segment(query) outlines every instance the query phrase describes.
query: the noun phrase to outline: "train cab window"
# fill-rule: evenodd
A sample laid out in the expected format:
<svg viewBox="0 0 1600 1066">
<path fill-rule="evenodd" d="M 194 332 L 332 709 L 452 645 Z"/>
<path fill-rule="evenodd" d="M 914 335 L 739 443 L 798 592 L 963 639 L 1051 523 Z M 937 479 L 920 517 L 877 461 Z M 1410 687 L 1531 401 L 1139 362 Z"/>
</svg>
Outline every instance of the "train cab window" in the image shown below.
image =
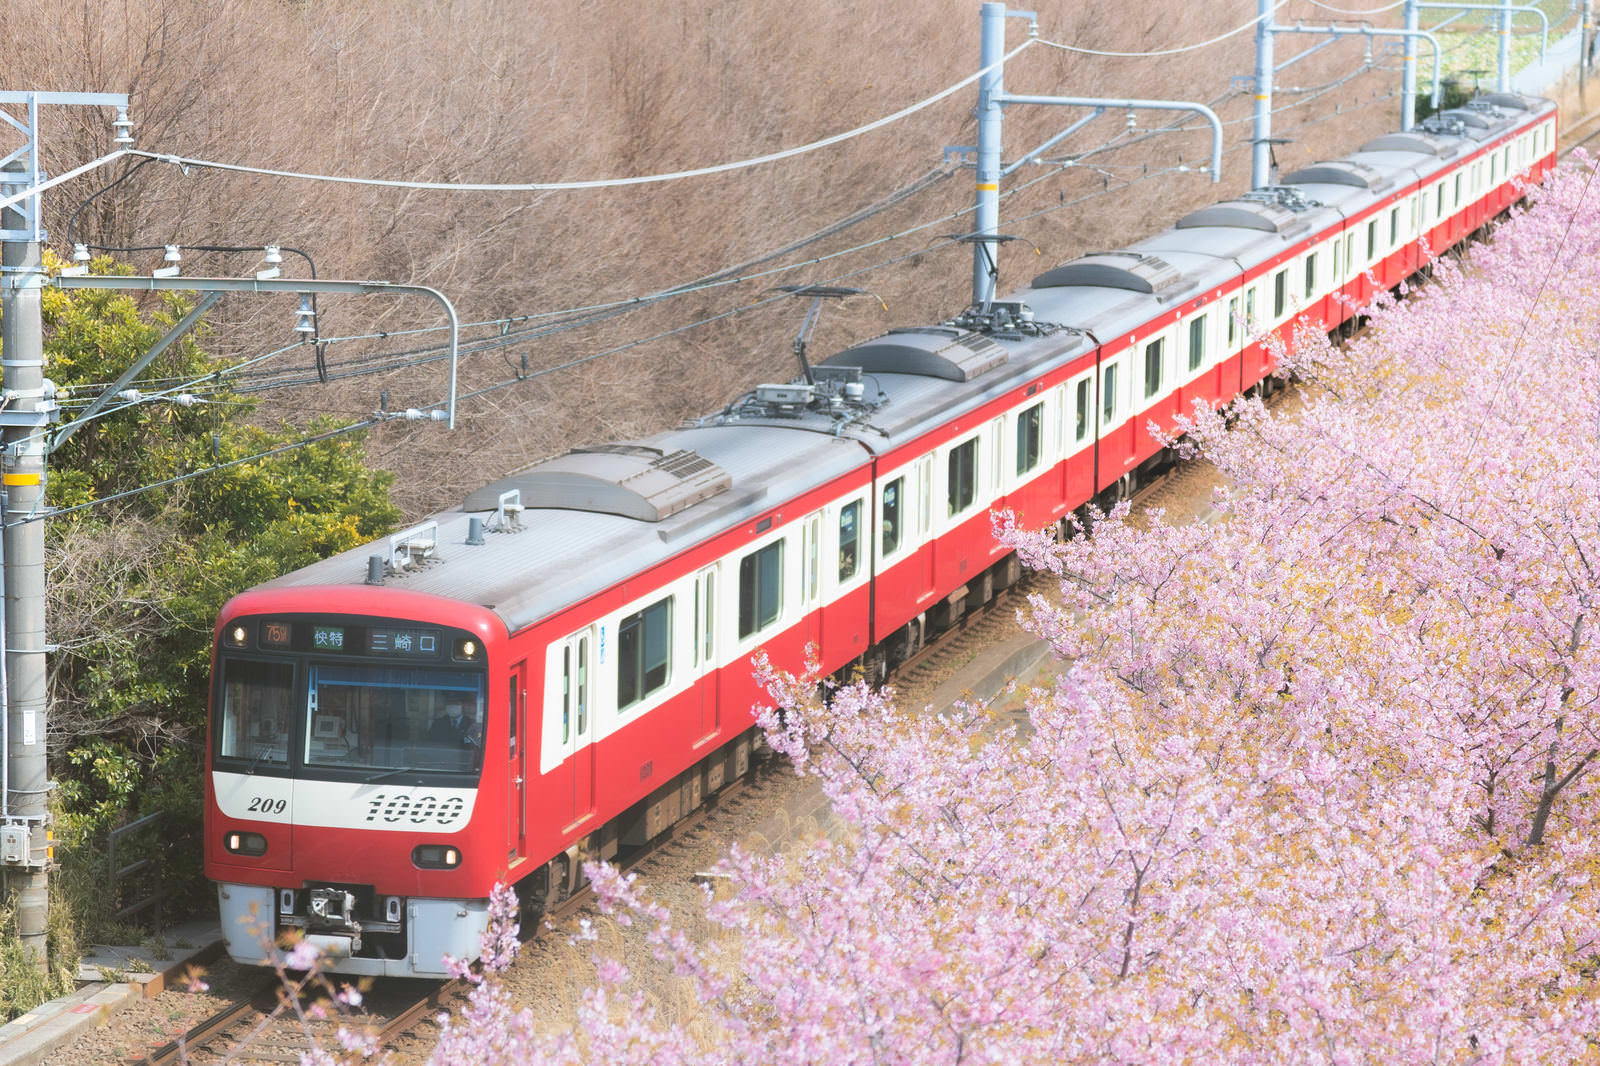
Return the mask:
<svg viewBox="0 0 1600 1066">
<path fill-rule="evenodd" d="M 1442 181 L 1436 186 L 1435 197 L 1434 216 L 1436 220 L 1442 218 L 1444 214 L 1444 200 L 1445 186 Z"/>
<path fill-rule="evenodd" d="M 1311 253 L 1307 258 L 1305 263 L 1304 296 L 1308 301 L 1314 297 L 1316 289 L 1316 253 Z"/>
<path fill-rule="evenodd" d="M 617 632 L 618 684 L 618 711 L 623 710 L 666 686 L 670 675 L 670 662 L 672 599 L 668 597 L 620 620 Z"/>
<path fill-rule="evenodd" d="M 1376 257 L 1377 249 L 1377 224 L 1376 219 L 1368 220 L 1366 235 L 1366 257 L 1369 262 Z"/>
<path fill-rule="evenodd" d="M 1043 403 L 1039 402 L 1018 415 L 1016 426 L 1016 471 L 1018 475 L 1024 474 L 1038 466 L 1042 455 L 1043 421 Z"/>
<path fill-rule="evenodd" d="M 307 700 L 308 721 L 304 756 L 306 767 L 329 766 L 343 769 L 410 770 L 475 773 L 481 764 L 484 733 L 482 672 L 345 663 L 314 663 L 310 666 Z"/>
<path fill-rule="evenodd" d="M 1274 320 L 1280 319 L 1284 314 L 1287 306 L 1287 270 L 1281 270 L 1275 275 L 1273 285 L 1273 303 L 1274 309 L 1273 314 Z"/>
<path fill-rule="evenodd" d="M 1250 287 L 1245 294 L 1245 327 L 1248 334 L 1253 336 L 1257 330 L 1256 297 L 1257 293 L 1255 287 Z"/>
<path fill-rule="evenodd" d="M 1332 261 L 1333 285 L 1336 289 L 1342 283 L 1341 260 L 1341 241 L 1335 237 L 1332 247 Z"/>
<path fill-rule="evenodd" d="M 1090 378 L 1085 378 L 1078 382 L 1075 400 L 1075 443 L 1082 443 L 1087 437 L 1089 432 L 1090 400 Z"/>
<path fill-rule="evenodd" d="M 1346 233 L 1344 241 L 1345 264 L 1347 271 L 1355 272 L 1356 267 L 1356 261 L 1354 253 L 1354 245 L 1355 233 Z"/>
<path fill-rule="evenodd" d="M 286 765 L 288 761 L 294 669 L 293 664 L 256 662 L 228 659 L 223 665 L 216 755 L 220 758 L 249 760 L 256 765 Z"/>
<path fill-rule="evenodd" d="M 1190 320 L 1188 338 L 1188 369 L 1192 372 L 1200 368 L 1205 358 L 1206 323 L 1207 315 L 1202 314 Z"/>
<path fill-rule="evenodd" d="M 1399 207 L 1391 208 L 1389 219 L 1389 243 L 1390 247 L 1396 246 L 1399 241 Z"/>
<path fill-rule="evenodd" d="M 839 544 L 838 579 L 842 582 L 854 577 L 858 569 L 861 528 L 862 501 L 856 500 L 841 508 L 839 519 Z"/>
<path fill-rule="evenodd" d="M 1102 384 L 1102 425 L 1111 425 L 1113 415 L 1116 409 L 1116 364 L 1112 364 L 1105 367 Z"/>
<path fill-rule="evenodd" d="M 1144 395 L 1146 399 L 1153 397 L 1160 391 L 1162 383 L 1163 345 L 1162 340 L 1158 339 L 1147 344 L 1145 350 L 1145 374 Z"/>
<path fill-rule="evenodd" d="M 886 485 L 882 492 L 880 513 L 881 517 L 881 553 L 886 556 L 896 551 L 900 545 L 903 526 L 905 481 L 904 477 L 900 477 Z"/>
<path fill-rule="evenodd" d="M 948 454 L 947 485 L 947 512 L 951 517 L 969 508 L 976 498 L 978 439 L 974 438 L 952 448 Z"/>
<path fill-rule="evenodd" d="M 1462 202 L 1462 173 L 1456 173 L 1454 180 L 1453 201 L 1455 207 L 1459 208 Z"/>
<path fill-rule="evenodd" d="M 1228 300 L 1227 333 L 1228 347 L 1230 352 L 1236 347 L 1238 328 L 1240 322 L 1239 305 L 1239 299 L 1235 297 Z"/>
</svg>

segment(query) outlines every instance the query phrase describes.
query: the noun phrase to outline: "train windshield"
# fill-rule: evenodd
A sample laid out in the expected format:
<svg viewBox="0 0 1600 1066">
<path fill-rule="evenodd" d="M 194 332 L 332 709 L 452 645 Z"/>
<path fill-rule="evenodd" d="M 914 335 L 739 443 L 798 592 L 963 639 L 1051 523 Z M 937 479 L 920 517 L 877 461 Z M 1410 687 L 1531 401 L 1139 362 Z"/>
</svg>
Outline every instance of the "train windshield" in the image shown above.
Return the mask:
<svg viewBox="0 0 1600 1066">
<path fill-rule="evenodd" d="M 419 770 L 476 774 L 481 765 L 483 745 L 483 682 L 481 673 L 438 669 L 341 663 L 310 665 L 303 757 L 305 766 L 394 771 Z"/>
<path fill-rule="evenodd" d="M 288 762 L 294 676 L 293 664 L 232 660 L 224 663 L 217 754 L 223 758 L 249 760 L 252 764 L 286 766 Z"/>
</svg>

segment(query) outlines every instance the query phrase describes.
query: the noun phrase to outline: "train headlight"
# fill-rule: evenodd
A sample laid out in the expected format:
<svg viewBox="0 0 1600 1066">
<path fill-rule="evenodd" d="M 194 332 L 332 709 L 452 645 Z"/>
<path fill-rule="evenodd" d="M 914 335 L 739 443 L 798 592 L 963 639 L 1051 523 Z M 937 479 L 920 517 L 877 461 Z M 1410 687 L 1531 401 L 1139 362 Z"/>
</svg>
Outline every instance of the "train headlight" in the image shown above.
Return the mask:
<svg viewBox="0 0 1600 1066">
<path fill-rule="evenodd" d="M 483 647 L 481 643 L 472 638 L 460 638 L 454 641 L 453 657 L 456 661 L 469 662 L 475 662 L 481 660 L 483 655 Z"/>
<path fill-rule="evenodd" d="M 230 853 L 248 856 L 260 856 L 265 854 L 267 850 L 267 840 L 263 835 L 251 832 L 234 831 L 224 835 L 224 849 Z"/>
<path fill-rule="evenodd" d="M 414 848 L 412 855 L 413 862 L 420 869 L 453 869 L 459 866 L 461 861 L 461 853 L 455 846 L 436 844 L 423 844 Z"/>
<path fill-rule="evenodd" d="M 227 646 L 235 648 L 247 647 L 248 641 L 248 628 L 242 623 L 231 623 L 224 632 L 224 641 Z"/>
</svg>

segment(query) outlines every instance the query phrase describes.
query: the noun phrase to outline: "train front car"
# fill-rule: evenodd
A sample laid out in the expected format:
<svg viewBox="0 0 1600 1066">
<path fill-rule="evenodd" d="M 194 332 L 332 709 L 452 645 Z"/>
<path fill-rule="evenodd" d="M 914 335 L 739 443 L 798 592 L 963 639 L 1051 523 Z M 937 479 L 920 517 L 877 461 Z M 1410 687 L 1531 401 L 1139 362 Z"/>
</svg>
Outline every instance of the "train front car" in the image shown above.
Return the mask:
<svg viewBox="0 0 1600 1066">
<path fill-rule="evenodd" d="M 321 948 L 329 971 L 380 976 L 441 976 L 445 957 L 474 958 L 487 920 L 487 895 L 504 866 L 506 807 L 481 798 L 505 793 L 506 760 L 485 757 L 485 750 L 502 754 L 510 741 L 506 706 L 491 702 L 490 668 L 503 656 L 505 626 L 487 610 L 438 597 L 358 587 L 257 590 L 237 597 L 223 611 L 216 634 L 206 793 L 206 875 L 218 883 L 222 927 L 229 955 L 246 964 L 280 962 L 285 941 L 300 934 Z"/>
</svg>

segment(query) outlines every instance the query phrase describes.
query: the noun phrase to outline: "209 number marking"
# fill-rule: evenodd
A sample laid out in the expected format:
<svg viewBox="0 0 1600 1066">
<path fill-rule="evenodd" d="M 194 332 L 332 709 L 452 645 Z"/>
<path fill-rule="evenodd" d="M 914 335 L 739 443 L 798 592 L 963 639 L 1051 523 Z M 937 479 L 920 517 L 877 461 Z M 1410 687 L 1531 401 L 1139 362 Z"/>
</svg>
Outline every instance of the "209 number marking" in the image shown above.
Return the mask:
<svg viewBox="0 0 1600 1066">
<path fill-rule="evenodd" d="M 286 811 L 287 799 L 256 796 L 250 798 L 246 812 L 266 814 L 280 814 Z"/>
</svg>

